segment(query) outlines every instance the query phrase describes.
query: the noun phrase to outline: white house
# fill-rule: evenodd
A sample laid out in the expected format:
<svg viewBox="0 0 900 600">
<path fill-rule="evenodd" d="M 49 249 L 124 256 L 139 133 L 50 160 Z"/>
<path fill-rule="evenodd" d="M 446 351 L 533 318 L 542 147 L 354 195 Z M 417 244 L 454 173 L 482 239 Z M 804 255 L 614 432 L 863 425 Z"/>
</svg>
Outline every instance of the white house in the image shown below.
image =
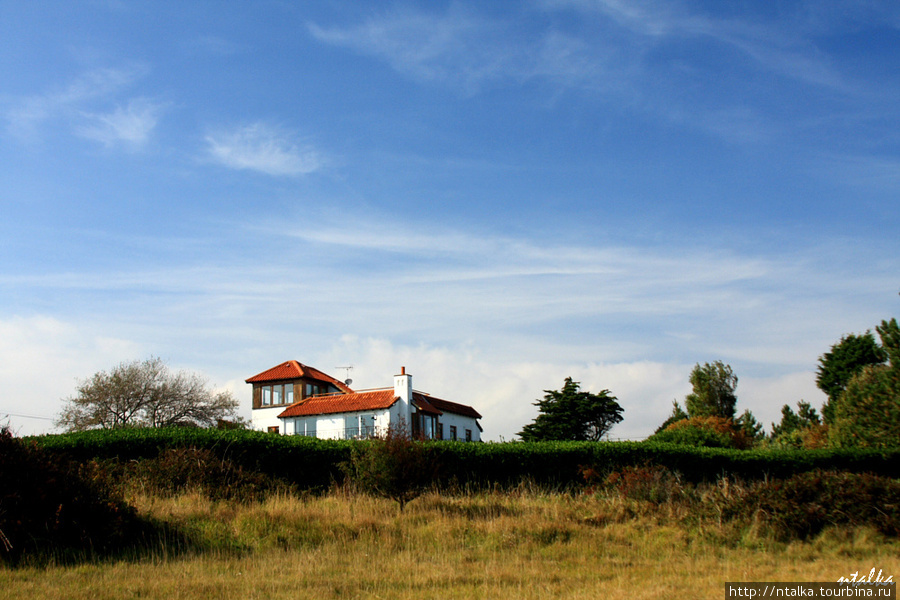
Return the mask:
<svg viewBox="0 0 900 600">
<path fill-rule="evenodd" d="M 350 439 L 370 437 L 386 433 L 390 427 L 403 425 L 412 436 L 427 439 L 481 441 L 480 414 L 469 406 L 443 400 L 412 389 L 412 376 L 402 366 L 400 375 L 394 376 L 394 387 L 354 391 L 344 383 L 318 370 L 295 361 L 288 361 L 245 380 L 253 386 L 252 425 L 254 429 L 289 435 L 302 435 L 328 439 Z"/>
</svg>

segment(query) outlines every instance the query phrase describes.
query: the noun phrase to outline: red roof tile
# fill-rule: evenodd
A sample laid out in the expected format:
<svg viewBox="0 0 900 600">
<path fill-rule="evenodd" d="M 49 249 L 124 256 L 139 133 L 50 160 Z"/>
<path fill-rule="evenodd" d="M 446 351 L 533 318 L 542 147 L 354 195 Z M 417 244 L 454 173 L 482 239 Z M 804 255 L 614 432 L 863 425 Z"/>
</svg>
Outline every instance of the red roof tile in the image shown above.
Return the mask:
<svg viewBox="0 0 900 600">
<path fill-rule="evenodd" d="M 427 396 L 427 399 L 430 404 L 439 411 L 446 412 L 478 419 L 483 417 L 473 408 L 469 406 L 436 398 L 437 397 Z"/>
<path fill-rule="evenodd" d="M 340 390 L 347 393 L 353 392 L 352 389 L 340 381 L 312 367 L 307 366 L 294 360 L 291 360 L 276 366 L 252 377 L 246 380 L 246 383 L 257 383 L 273 381 L 290 380 L 301 378 L 306 378 L 329 383 L 335 386 Z"/>
<path fill-rule="evenodd" d="M 440 415 L 443 413 L 430 402 L 431 397 L 421 393 L 413 391 L 413 404 L 422 412 L 436 415 Z"/>
<path fill-rule="evenodd" d="M 394 394 L 394 389 L 376 391 L 326 395 L 322 396 L 314 396 L 293 404 L 279 414 L 278 418 L 305 416 L 385 409 L 393 405 L 398 399 Z"/>
</svg>

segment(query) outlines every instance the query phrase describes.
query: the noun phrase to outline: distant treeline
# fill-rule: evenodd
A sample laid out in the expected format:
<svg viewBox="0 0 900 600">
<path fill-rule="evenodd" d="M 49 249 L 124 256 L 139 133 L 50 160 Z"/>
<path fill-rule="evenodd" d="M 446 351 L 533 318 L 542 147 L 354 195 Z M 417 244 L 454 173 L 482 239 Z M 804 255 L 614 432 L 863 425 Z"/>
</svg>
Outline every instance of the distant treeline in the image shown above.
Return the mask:
<svg viewBox="0 0 900 600">
<path fill-rule="evenodd" d="M 434 466 L 435 484 L 442 487 L 466 487 L 513 486 L 525 482 L 560 488 L 585 484 L 585 472 L 607 473 L 634 466 L 663 466 L 691 482 L 712 481 L 724 475 L 745 479 L 782 478 L 816 469 L 857 473 L 871 473 L 900 479 L 900 450 L 740 450 L 683 446 L 649 442 L 516 442 L 491 443 L 423 442 Z M 349 461 L 354 445 L 369 442 L 328 440 L 294 436 L 282 436 L 253 431 L 188 428 L 156 429 L 134 429 L 102 430 L 28 438 L 42 448 L 79 462 L 114 461 L 120 464 L 154 458 L 169 450 L 187 448 L 204 450 L 243 469 L 275 478 L 301 490 L 324 490 L 343 481 L 344 475 L 341 465 Z"/>
</svg>

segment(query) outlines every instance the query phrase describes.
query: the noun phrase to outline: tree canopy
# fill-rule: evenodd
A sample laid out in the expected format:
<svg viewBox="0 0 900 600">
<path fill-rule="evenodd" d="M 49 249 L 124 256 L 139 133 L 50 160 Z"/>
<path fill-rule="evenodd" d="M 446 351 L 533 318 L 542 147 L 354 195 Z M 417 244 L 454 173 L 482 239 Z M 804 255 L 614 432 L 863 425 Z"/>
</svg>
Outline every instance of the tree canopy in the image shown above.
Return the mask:
<svg viewBox="0 0 900 600">
<path fill-rule="evenodd" d="M 735 416 L 737 399 L 735 392 L 738 380 L 731 367 L 720 360 L 713 363 L 706 363 L 702 366 L 696 364 L 690 375 L 690 382 L 694 390 L 685 397 L 685 405 L 689 417 L 715 416 L 733 420 Z"/>
<path fill-rule="evenodd" d="M 846 386 L 833 405 L 833 417 L 829 432 L 832 444 L 841 447 L 887 448 L 900 446 L 900 327 L 894 318 L 876 327 L 881 343 L 881 349 L 888 360 L 887 364 L 877 364 L 865 366 L 848 380 Z"/>
<path fill-rule="evenodd" d="M 624 409 L 618 403 L 616 397 L 611 395 L 608 389 L 596 394 L 580 390 L 580 384 L 567 377 L 561 390 L 545 390 L 544 398 L 534 403 L 539 409 L 539 414 L 531 424 L 525 425 L 518 435 L 525 441 L 569 440 L 584 441 L 598 441 L 611 430 L 613 426 L 623 420 L 622 413 Z"/>
<path fill-rule="evenodd" d="M 823 416 L 826 423 L 831 423 L 833 416 L 833 406 L 852 378 L 863 370 L 866 366 L 884 363 L 887 357 L 884 349 L 878 346 L 870 330 L 861 335 L 850 334 L 842 337 L 840 341 L 832 346 L 830 351 L 820 357 L 816 380 L 817 386 L 827 395 L 828 399 L 822 409 Z"/>
<path fill-rule="evenodd" d="M 689 419 L 689 415 L 687 414 L 676 400 L 673 400 L 673 410 L 669 417 L 656 429 L 654 433 L 660 433 L 676 422 Z"/>
<path fill-rule="evenodd" d="M 65 400 L 65 405 L 55 424 L 71 432 L 97 428 L 108 429 L 132 427 L 200 426 L 205 427 L 215 426 L 220 420 L 234 417 L 238 402 L 230 392 L 215 392 L 209 385 L 207 380 L 200 375 L 184 371 L 172 372 L 160 358 L 152 357 L 143 361 L 123 362 L 108 372 L 101 371 L 79 384 L 76 395 Z"/>
<path fill-rule="evenodd" d="M 816 409 L 806 402 L 802 400 L 798 402 L 798 410 L 796 414 L 788 404 L 783 405 L 781 412 L 783 416 L 779 424 L 772 423 L 772 435 L 773 439 L 788 435 L 796 431 L 820 425 L 821 421 Z"/>
<path fill-rule="evenodd" d="M 763 441 L 765 438 L 764 426 L 758 421 L 749 409 L 746 409 L 734 422 L 735 427 L 743 432 L 744 436 L 748 439 L 750 444 L 756 444 Z"/>
</svg>

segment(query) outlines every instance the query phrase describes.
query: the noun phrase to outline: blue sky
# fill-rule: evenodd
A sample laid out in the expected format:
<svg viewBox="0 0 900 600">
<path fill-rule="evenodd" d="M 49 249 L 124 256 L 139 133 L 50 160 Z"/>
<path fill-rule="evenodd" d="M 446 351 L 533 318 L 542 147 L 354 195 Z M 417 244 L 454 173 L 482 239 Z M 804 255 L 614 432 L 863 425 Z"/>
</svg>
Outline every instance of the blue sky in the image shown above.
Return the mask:
<svg viewBox="0 0 900 600">
<path fill-rule="evenodd" d="M 647 437 L 688 391 L 692 365 L 722 359 L 738 374 L 738 410 L 749 408 L 766 424 L 778 418 L 781 404 L 825 400 L 814 384 L 816 361 L 842 334 L 862 332 L 897 314 L 900 286 L 900 101 L 900 9 L 895 2 L 673 2 L 604 0 L 539 0 L 519 2 L 257 2 L 5 1 L 0 10 L 0 411 L 20 434 L 45 432 L 79 380 L 126 360 L 158 356 L 236 393 L 249 417 L 249 390 L 243 379 L 292 358 L 342 377 L 347 364 L 357 387 L 387 386 L 402 364 L 414 375 L 414 387 L 479 409 L 487 439 L 509 439 L 536 415 L 533 401 L 571 376 L 593 391 L 609 389 L 626 409 L 612 438 Z"/>
</svg>

